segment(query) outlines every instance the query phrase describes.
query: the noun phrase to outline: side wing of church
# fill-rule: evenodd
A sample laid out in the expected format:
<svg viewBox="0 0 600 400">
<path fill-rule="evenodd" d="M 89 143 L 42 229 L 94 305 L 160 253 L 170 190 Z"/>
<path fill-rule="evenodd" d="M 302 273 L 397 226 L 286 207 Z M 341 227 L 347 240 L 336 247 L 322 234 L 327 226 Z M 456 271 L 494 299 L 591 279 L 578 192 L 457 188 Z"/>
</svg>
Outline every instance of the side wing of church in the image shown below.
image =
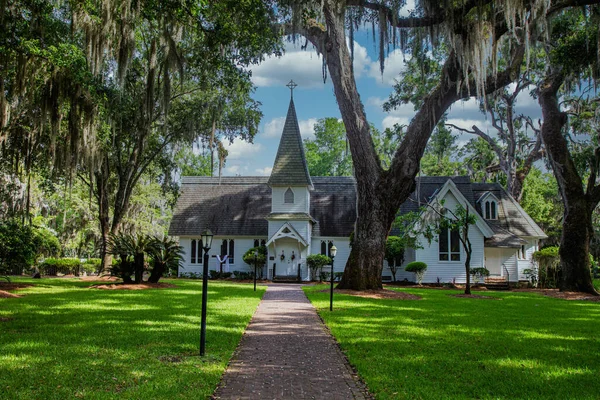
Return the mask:
<svg viewBox="0 0 600 400">
<path fill-rule="evenodd" d="M 252 267 L 243 262 L 242 257 L 247 250 L 258 245 L 265 245 L 268 250 L 267 264 L 262 272 L 267 279 L 280 278 L 303 280 L 311 280 L 310 271 L 306 264 L 306 257 L 311 254 L 328 254 L 334 244 L 338 250 L 335 263 L 335 272 L 342 272 L 350 252 L 349 237 L 353 230 L 356 217 L 356 195 L 355 182 L 352 177 L 310 177 L 308 169 L 294 105 L 292 98 L 272 171 L 269 177 L 183 177 L 181 194 L 176 206 L 169 231 L 169 236 L 177 236 L 186 254 L 180 274 L 201 274 L 203 261 L 200 234 L 207 228 L 215 234 L 209 256 L 209 270 L 219 270 L 219 262 L 216 256 L 228 255 L 228 261 L 225 268 L 231 272 L 238 271 L 244 272 L 251 271 Z"/>
</svg>

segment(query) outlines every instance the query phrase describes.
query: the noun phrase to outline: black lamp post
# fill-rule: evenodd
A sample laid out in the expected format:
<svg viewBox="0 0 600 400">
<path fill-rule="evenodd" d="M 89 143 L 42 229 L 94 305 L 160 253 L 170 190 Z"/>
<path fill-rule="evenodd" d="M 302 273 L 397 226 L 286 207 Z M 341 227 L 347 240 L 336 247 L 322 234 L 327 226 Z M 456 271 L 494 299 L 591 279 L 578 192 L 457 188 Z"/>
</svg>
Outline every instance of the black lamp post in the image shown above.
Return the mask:
<svg viewBox="0 0 600 400">
<path fill-rule="evenodd" d="M 259 251 L 255 250 L 254 255 L 254 291 L 256 291 L 257 271 L 257 262 L 258 252 Z"/>
<path fill-rule="evenodd" d="M 212 244 L 213 236 L 212 232 L 207 228 L 201 235 L 202 246 L 204 250 L 203 269 L 202 301 L 201 322 L 200 351 L 200 356 L 204 356 L 205 352 L 206 332 L 206 322 L 207 300 L 208 266 L 209 255 L 208 254 Z"/>
<path fill-rule="evenodd" d="M 337 248 L 335 245 L 330 248 L 330 256 L 332 261 L 331 263 L 331 267 L 330 288 L 330 311 L 332 311 L 333 299 L 334 279 L 334 259 L 337 253 Z"/>
</svg>

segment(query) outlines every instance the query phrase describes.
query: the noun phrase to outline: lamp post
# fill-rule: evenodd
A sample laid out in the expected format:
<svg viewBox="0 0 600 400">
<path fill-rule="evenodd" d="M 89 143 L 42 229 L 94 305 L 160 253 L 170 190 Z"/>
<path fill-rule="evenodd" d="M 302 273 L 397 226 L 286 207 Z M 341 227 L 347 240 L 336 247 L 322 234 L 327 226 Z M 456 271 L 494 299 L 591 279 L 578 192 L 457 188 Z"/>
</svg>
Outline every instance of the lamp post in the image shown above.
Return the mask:
<svg viewBox="0 0 600 400">
<path fill-rule="evenodd" d="M 259 251 L 255 250 L 254 255 L 254 291 L 256 291 L 257 269 L 257 262 L 258 252 Z"/>
<path fill-rule="evenodd" d="M 208 253 L 210 249 L 212 244 L 213 236 L 212 232 L 207 228 L 201 235 L 202 246 L 204 250 L 203 269 L 202 299 L 201 324 L 200 347 L 200 356 L 204 356 L 205 352 L 206 332 L 206 322 L 207 300 L 208 262 L 209 258 Z"/>
<path fill-rule="evenodd" d="M 337 248 L 335 245 L 330 248 L 330 256 L 332 260 L 331 264 L 330 291 L 330 311 L 332 311 L 333 299 L 334 279 L 334 260 L 337 253 Z"/>
</svg>

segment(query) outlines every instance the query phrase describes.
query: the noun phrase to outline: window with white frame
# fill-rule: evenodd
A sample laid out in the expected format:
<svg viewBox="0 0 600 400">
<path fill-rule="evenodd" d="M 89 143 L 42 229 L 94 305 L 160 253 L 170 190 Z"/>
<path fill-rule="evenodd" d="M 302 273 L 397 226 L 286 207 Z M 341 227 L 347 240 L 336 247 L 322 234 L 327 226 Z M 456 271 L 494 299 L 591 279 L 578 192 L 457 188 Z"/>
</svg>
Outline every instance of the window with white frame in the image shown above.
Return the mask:
<svg viewBox="0 0 600 400">
<path fill-rule="evenodd" d="M 235 244 L 234 239 L 223 239 L 222 241 L 220 255 L 223 256 L 227 255 L 229 264 L 234 264 L 234 250 Z"/>
<path fill-rule="evenodd" d="M 294 202 L 294 192 L 290 189 L 292 188 L 288 188 L 284 194 L 284 203 L 289 204 L 293 204 Z"/>
<path fill-rule="evenodd" d="M 497 206 L 496 201 L 492 200 L 489 200 L 485 202 L 484 210 L 485 212 L 485 219 L 492 220 L 496 220 L 497 218 Z"/>
<path fill-rule="evenodd" d="M 519 259 L 526 259 L 526 254 L 527 254 L 526 250 L 526 246 L 524 245 L 522 245 L 519 250 Z"/>
<path fill-rule="evenodd" d="M 191 240 L 190 263 L 193 264 L 202 264 L 203 260 L 202 255 L 203 248 L 202 250 L 202 241 L 200 240 L 193 239 Z"/>
<path fill-rule="evenodd" d="M 460 244 L 459 233 L 458 229 L 452 230 L 445 228 L 440 231 L 439 238 L 439 261 L 460 261 Z"/>
<path fill-rule="evenodd" d="M 265 246 L 266 245 L 266 241 L 263 239 L 255 239 L 254 241 L 254 245 L 253 247 Z"/>
</svg>

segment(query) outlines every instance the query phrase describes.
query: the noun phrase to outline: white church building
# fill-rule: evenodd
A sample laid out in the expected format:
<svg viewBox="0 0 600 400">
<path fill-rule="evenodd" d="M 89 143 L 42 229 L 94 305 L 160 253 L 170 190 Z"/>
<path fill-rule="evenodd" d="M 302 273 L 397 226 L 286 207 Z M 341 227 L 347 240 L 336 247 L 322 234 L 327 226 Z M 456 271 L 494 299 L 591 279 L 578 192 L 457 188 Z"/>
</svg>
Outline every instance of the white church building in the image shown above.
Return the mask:
<svg viewBox="0 0 600 400">
<path fill-rule="evenodd" d="M 203 261 L 200 235 L 208 227 L 214 234 L 213 244 L 209 252 L 209 270 L 219 270 L 219 262 L 216 256 L 228 255 L 229 271 L 253 271 L 252 267 L 243 262 L 242 255 L 250 248 L 265 244 L 268 250 L 267 262 L 262 272 L 267 279 L 295 279 L 305 281 L 313 278 L 306 264 L 306 257 L 311 254 L 328 254 L 334 244 L 338 249 L 334 264 L 335 272 L 343 272 L 350 250 L 349 238 L 354 229 L 356 214 L 356 187 L 353 177 L 311 177 L 308 170 L 293 99 L 291 100 L 272 172 L 269 177 L 183 177 L 180 196 L 177 202 L 169 231 L 169 236 L 177 236 L 186 254 L 179 275 L 202 274 Z M 445 201 L 445 207 L 452 209 L 456 203 L 466 204 L 479 217 L 469 233 L 473 248 L 471 268 L 486 266 L 491 274 L 515 281 L 526 278 L 522 271 L 531 267 L 531 256 L 546 235 L 518 204 L 498 183 L 472 183 L 468 177 L 417 177 L 417 189 L 400 208 L 400 213 L 419 210 L 419 204 Z M 426 262 L 428 266 L 423 282 L 465 282 L 464 264 L 465 254 L 453 232 L 446 232 L 430 243 L 420 238 L 422 248 L 406 250 L 405 263 L 416 260 Z M 414 280 L 414 275 L 401 269 L 396 278 Z M 390 270 L 384 265 L 383 276 L 384 281 L 391 279 Z"/>
</svg>

